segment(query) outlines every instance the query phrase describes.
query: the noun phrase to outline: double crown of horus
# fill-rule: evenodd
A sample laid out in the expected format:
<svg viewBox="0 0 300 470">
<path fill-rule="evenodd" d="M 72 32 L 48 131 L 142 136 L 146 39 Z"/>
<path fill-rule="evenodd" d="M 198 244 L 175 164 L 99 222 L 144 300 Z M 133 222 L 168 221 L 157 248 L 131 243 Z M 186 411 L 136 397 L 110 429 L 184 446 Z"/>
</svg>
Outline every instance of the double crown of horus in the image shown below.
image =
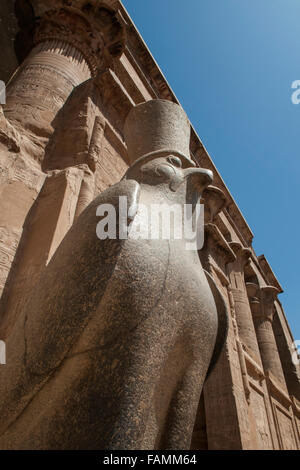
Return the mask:
<svg viewBox="0 0 300 470">
<path fill-rule="evenodd" d="M 183 168 L 195 166 L 194 162 L 190 159 L 190 137 L 191 129 L 189 121 L 185 112 L 179 105 L 170 101 L 157 99 L 145 102 L 138 105 L 131 109 L 125 122 L 124 131 L 125 139 L 127 146 L 130 163 L 132 165 L 141 160 L 145 160 L 169 154 L 177 156 L 181 159 Z"/>
</svg>

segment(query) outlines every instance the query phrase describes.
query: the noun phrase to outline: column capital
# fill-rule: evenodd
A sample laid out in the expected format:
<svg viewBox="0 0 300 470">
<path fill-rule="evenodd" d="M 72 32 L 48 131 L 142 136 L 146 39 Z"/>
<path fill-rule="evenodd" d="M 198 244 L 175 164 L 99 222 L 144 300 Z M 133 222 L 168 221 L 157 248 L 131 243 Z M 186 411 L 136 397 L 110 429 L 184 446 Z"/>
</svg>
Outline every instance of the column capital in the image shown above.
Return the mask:
<svg viewBox="0 0 300 470">
<path fill-rule="evenodd" d="M 243 246 L 240 242 L 232 241 L 233 242 L 229 242 L 229 245 L 236 257 L 236 260 L 234 264 L 233 269 L 237 269 L 239 272 L 243 272 L 244 268 L 248 261 L 252 253 L 250 248 L 247 248 Z"/>
<path fill-rule="evenodd" d="M 26 2 L 26 8 L 23 6 L 24 2 L 18 2 L 17 14 L 21 28 L 27 28 L 29 20 L 28 17 L 30 11 L 32 25 L 31 29 L 32 39 L 32 46 L 45 41 L 64 41 L 71 45 L 83 55 L 90 68 L 92 76 L 96 76 L 98 71 L 108 66 L 114 58 L 118 57 L 122 54 L 125 44 L 125 32 L 124 21 L 119 12 L 112 8 L 117 2 L 106 0 L 99 2 L 96 0 L 31 0 Z"/>
<path fill-rule="evenodd" d="M 218 271 L 226 285 L 228 281 L 226 273 L 226 266 L 227 264 L 235 261 L 235 255 L 229 246 L 227 241 L 215 223 L 216 216 L 218 215 L 227 204 L 226 197 L 223 191 L 217 187 L 209 185 L 203 192 L 202 198 L 204 202 L 205 241 L 204 247 L 199 253 L 202 262 L 209 271 L 209 265 L 214 264 L 214 269 Z M 214 259 L 215 263 L 211 263 Z"/>
<path fill-rule="evenodd" d="M 279 291 L 276 287 L 272 286 L 260 286 L 254 283 L 248 282 L 246 286 L 247 291 L 252 314 L 257 317 L 260 317 L 271 322 L 273 321 L 274 307 L 274 302 L 276 298 Z"/>
<path fill-rule="evenodd" d="M 203 198 L 205 206 L 205 223 L 213 223 L 215 218 L 222 210 L 227 205 L 226 197 L 223 191 L 217 187 L 210 185 L 203 191 L 202 199 Z"/>
</svg>

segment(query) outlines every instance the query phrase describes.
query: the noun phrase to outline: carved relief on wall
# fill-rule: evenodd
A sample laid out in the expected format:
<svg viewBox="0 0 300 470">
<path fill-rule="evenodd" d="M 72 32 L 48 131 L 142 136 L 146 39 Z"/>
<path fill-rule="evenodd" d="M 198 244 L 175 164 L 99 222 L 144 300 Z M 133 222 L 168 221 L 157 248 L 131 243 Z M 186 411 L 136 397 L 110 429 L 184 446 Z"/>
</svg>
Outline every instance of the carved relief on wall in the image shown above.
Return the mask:
<svg viewBox="0 0 300 470">
<path fill-rule="evenodd" d="M 265 450 L 272 450 L 273 448 L 272 440 L 271 435 L 268 417 L 266 410 L 266 405 L 265 400 L 264 393 L 256 387 L 251 386 L 251 406 L 253 414 L 255 419 L 256 435 L 258 442 L 259 448 Z"/>
<path fill-rule="evenodd" d="M 295 437 L 295 432 L 294 430 L 291 416 L 287 413 L 285 409 L 277 404 L 273 404 L 275 412 L 276 419 L 279 430 L 281 443 L 281 448 L 285 450 L 297 450 L 297 445 Z"/>
</svg>

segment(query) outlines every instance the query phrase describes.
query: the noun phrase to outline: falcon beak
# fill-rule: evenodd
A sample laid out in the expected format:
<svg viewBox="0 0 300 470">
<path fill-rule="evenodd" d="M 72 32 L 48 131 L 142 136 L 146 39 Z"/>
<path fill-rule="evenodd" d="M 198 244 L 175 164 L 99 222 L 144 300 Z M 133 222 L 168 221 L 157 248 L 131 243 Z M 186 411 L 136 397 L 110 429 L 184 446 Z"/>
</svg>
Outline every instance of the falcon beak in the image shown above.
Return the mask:
<svg viewBox="0 0 300 470">
<path fill-rule="evenodd" d="M 185 179 L 186 178 L 188 178 L 199 193 L 202 193 L 205 188 L 212 183 L 213 179 L 213 174 L 211 170 L 200 168 L 188 168 L 184 170 L 183 170 Z"/>
</svg>

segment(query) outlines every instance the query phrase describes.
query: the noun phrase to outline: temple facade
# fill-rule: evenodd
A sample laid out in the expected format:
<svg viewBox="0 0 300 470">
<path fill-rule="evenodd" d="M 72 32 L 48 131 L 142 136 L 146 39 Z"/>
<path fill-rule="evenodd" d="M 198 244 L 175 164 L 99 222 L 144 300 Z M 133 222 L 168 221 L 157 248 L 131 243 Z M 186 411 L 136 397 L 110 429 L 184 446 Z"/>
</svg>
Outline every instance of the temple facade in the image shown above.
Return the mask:
<svg viewBox="0 0 300 470">
<path fill-rule="evenodd" d="M 179 103 L 121 2 L 117 0 L 6 0 L 0 4 L 1 25 L 0 32 L 3 59 L 0 65 L 0 79 L 6 83 L 6 104 L 0 106 L 0 287 L 1 294 L 0 317 L 0 339 L 4 341 L 9 337 L 25 302 L 38 285 L 38 279 L 76 219 L 97 195 L 120 180 L 130 164 L 124 137 L 124 122 L 131 109 L 138 104 L 156 99 Z M 282 288 L 264 255 L 257 255 L 252 246 L 253 234 L 196 132 L 192 128 L 189 152 L 196 166 L 212 170 L 215 179 L 202 195 L 205 206 L 205 243 L 199 254 L 202 264 L 213 278 L 225 300 L 229 314 L 229 328 L 227 340 L 217 364 L 205 383 L 194 425 L 191 449 L 300 449 L 300 369 L 293 337 L 279 298 Z"/>
</svg>

